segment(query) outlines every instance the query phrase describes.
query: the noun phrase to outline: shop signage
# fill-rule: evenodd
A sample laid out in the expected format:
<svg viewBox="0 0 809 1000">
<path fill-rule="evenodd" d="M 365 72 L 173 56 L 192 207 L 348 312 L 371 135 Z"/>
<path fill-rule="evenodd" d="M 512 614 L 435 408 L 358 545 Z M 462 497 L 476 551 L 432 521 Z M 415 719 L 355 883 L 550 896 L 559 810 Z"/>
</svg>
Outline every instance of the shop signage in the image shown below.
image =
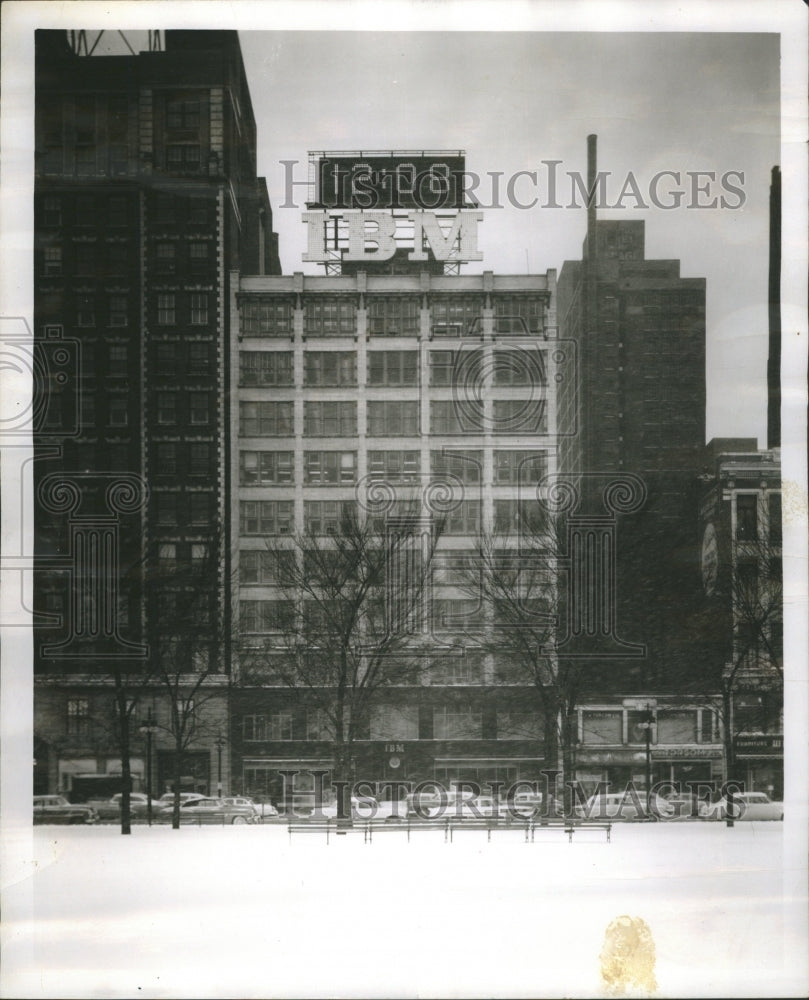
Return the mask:
<svg viewBox="0 0 809 1000">
<path fill-rule="evenodd" d="M 783 736 L 763 736 L 737 736 L 735 742 L 736 756 L 764 756 L 783 757 Z"/>
<path fill-rule="evenodd" d="M 722 749 L 719 747 L 684 747 L 686 748 L 654 749 L 650 753 L 653 760 L 707 759 L 718 759 L 722 757 Z"/>
</svg>

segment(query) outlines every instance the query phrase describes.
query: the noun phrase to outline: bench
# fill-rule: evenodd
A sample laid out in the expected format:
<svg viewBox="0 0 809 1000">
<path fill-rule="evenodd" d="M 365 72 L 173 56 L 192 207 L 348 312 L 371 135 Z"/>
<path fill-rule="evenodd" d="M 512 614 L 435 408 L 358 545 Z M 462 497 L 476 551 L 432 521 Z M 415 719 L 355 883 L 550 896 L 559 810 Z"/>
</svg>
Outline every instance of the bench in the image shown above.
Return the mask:
<svg viewBox="0 0 809 1000">
<path fill-rule="evenodd" d="M 330 832 L 338 830 L 336 822 L 327 818 L 326 820 L 290 822 L 288 824 L 288 832 L 291 843 L 293 833 L 321 833 L 325 832 L 327 845 L 329 842 Z"/>
</svg>

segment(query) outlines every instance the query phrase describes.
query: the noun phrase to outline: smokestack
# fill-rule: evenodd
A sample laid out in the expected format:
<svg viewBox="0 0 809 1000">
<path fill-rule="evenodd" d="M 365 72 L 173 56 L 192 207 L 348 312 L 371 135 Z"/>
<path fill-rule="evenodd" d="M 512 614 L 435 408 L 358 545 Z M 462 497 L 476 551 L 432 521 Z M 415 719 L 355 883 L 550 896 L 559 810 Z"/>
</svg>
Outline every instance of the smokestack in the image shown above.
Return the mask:
<svg viewBox="0 0 809 1000">
<path fill-rule="evenodd" d="M 767 369 L 768 401 L 767 420 L 767 448 L 781 447 L 781 421 L 780 417 L 781 397 L 780 371 L 781 365 L 780 269 L 781 265 L 781 182 L 780 167 L 774 166 L 771 173 L 770 202 L 769 290 L 768 296 L 769 330 L 769 351 Z"/>
<path fill-rule="evenodd" d="M 592 262 L 595 258 L 596 250 L 596 187 L 597 165 L 597 137 L 594 133 L 587 136 L 587 188 L 588 192 L 587 215 L 587 256 Z"/>
</svg>

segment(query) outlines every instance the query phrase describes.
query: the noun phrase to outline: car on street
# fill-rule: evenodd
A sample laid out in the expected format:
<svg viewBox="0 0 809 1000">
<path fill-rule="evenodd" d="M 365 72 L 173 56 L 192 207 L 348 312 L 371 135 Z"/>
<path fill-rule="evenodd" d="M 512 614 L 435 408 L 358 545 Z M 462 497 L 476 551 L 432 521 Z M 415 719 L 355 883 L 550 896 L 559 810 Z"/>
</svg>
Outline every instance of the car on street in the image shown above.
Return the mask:
<svg viewBox="0 0 809 1000">
<path fill-rule="evenodd" d="M 242 806 L 253 810 L 259 821 L 264 818 L 274 818 L 278 816 L 278 812 L 272 804 L 268 803 L 256 803 L 252 798 L 245 796 L 227 796 L 220 799 L 225 805 Z"/>
<path fill-rule="evenodd" d="M 98 819 L 98 815 L 94 807 L 84 804 L 71 804 L 64 795 L 51 794 L 53 795 L 34 795 L 33 800 L 33 823 L 38 824 L 76 824 L 95 823 Z"/>
<path fill-rule="evenodd" d="M 121 806 L 123 794 L 118 792 L 108 800 L 93 802 L 93 806 L 101 819 L 120 819 Z M 146 817 L 148 810 L 148 796 L 144 793 L 130 792 L 130 815 L 134 817 Z M 153 815 L 160 809 L 162 804 L 158 800 L 152 799 L 151 803 Z"/>
<path fill-rule="evenodd" d="M 226 802 L 222 799 L 210 797 L 203 797 L 187 800 L 180 804 L 180 824 L 214 824 L 223 825 L 251 823 L 260 822 L 260 816 L 256 813 L 255 806 L 239 805 Z M 157 818 L 162 822 L 171 822 L 174 808 L 170 805 L 160 810 Z"/>
<path fill-rule="evenodd" d="M 710 804 L 706 799 L 702 799 L 691 793 L 675 793 L 665 797 L 666 802 L 673 808 L 673 814 L 668 819 L 675 820 L 705 819 L 709 817 Z"/>
<path fill-rule="evenodd" d="M 174 793 L 170 791 L 160 796 L 157 801 L 160 808 L 168 806 L 173 806 L 174 798 Z M 180 792 L 180 804 L 193 800 L 198 800 L 205 797 L 202 793 Z"/>
<path fill-rule="evenodd" d="M 638 790 L 637 799 L 640 809 L 631 796 L 621 792 L 596 794 L 590 797 L 584 804 L 577 802 L 575 806 L 575 813 L 579 819 L 603 820 L 607 819 L 628 821 L 654 819 L 668 819 L 675 815 L 675 808 L 659 795 L 653 796 L 647 810 L 646 793 Z"/>
<path fill-rule="evenodd" d="M 745 821 L 778 821 L 784 819 L 784 805 L 782 801 L 772 801 L 766 793 L 753 791 L 734 793 L 732 797 L 724 796 L 711 806 L 709 810 L 709 818 L 717 820 L 724 820 L 729 819 Z"/>
</svg>

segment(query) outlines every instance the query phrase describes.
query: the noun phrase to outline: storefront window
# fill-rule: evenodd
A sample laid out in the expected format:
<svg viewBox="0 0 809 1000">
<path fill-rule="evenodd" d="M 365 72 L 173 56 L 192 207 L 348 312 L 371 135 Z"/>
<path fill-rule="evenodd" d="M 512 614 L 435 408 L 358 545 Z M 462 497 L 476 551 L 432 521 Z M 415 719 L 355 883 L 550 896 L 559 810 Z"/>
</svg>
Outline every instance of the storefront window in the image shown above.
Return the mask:
<svg viewBox="0 0 809 1000">
<path fill-rule="evenodd" d="M 622 731 L 623 713 L 619 711 L 583 711 L 583 726 L 582 741 L 586 744 L 622 744 Z"/>
</svg>

